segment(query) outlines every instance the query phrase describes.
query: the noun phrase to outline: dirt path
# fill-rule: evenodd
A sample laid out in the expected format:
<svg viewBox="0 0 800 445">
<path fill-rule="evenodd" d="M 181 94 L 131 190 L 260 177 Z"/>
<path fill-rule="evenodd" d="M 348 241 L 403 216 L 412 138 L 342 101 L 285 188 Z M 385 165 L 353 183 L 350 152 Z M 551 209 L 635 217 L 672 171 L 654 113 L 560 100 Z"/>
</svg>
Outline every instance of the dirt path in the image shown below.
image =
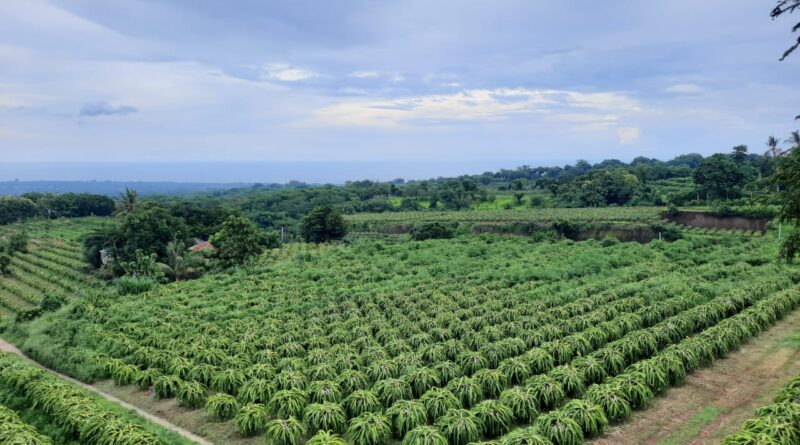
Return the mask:
<svg viewBox="0 0 800 445">
<path fill-rule="evenodd" d="M 718 360 L 710 367 L 699 370 L 690 375 L 683 386 L 669 390 L 657 398 L 649 408 L 635 413 L 629 421 L 622 425 L 613 428 L 604 436 L 589 443 L 593 445 L 631 444 L 644 445 L 697 445 L 718 444 L 726 436 L 738 430 L 743 421 L 753 416 L 757 408 L 769 403 L 776 392 L 789 378 L 800 374 L 800 310 L 798 310 L 727 357 Z"/>
<path fill-rule="evenodd" d="M 0 340 L 0 351 L 15 354 L 41 367 L 50 373 L 73 384 L 81 387 L 123 407 L 123 408 L 134 411 L 139 415 L 144 418 L 167 429 L 171 430 L 187 439 L 195 442 L 201 445 L 214 445 L 207 440 L 171 423 L 164 419 L 153 415 L 139 408 L 121 400 L 116 397 L 106 393 L 95 387 L 84 383 L 50 369 L 43 367 L 29 358 L 21 351 L 13 345 L 1 339 Z"/>
</svg>

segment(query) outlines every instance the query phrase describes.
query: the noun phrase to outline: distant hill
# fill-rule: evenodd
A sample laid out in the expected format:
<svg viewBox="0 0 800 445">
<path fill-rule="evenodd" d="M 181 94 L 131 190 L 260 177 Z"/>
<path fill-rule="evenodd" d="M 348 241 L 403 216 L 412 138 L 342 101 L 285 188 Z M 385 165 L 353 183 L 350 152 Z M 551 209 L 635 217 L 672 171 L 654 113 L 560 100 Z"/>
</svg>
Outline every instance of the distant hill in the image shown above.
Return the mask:
<svg viewBox="0 0 800 445">
<path fill-rule="evenodd" d="M 198 183 L 164 182 L 112 181 L 0 181 L 0 195 L 12 195 L 16 196 L 30 192 L 55 193 L 91 193 L 112 196 L 116 196 L 125 191 L 125 187 L 134 189 L 141 195 L 182 195 L 203 192 L 210 192 L 234 188 L 251 186 L 251 183 Z"/>
</svg>

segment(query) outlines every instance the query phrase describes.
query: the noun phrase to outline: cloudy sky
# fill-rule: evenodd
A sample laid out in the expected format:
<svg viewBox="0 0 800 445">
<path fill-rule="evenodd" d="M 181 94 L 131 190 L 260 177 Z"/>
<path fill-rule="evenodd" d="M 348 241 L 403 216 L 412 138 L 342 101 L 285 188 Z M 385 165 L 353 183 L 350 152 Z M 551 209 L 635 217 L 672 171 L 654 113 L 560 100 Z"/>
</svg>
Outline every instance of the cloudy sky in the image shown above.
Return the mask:
<svg viewBox="0 0 800 445">
<path fill-rule="evenodd" d="M 685 152 L 712 153 L 743 143 L 760 152 L 768 135 L 784 135 L 798 126 L 792 119 L 800 110 L 800 55 L 779 63 L 778 58 L 792 40 L 790 19 L 769 20 L 770 3 L 747 0 L 591 1 L 500 0 L 488 1 L 398 0 L 387 1 L 205 0 L 29 0 L 0 2 L 0 153 L 4 161 L 309 161 L 372 161 L 419 160 L 432 163 L 526 161 L 533 164 L 576 159 L 631 158 L 638 155 L 666 158 Z"/>
</svg>

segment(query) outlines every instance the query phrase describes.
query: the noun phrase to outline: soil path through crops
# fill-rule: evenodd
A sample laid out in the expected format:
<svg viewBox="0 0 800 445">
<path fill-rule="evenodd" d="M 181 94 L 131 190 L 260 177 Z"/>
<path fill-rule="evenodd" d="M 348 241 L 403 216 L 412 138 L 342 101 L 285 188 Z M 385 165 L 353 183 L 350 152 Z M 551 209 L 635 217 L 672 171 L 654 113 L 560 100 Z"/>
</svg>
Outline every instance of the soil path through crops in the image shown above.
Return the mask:
<svg viewBox="0 0 800 445">
<path fill-rule="evenodd" d="M 776 392 L 791 378 L 800 374 L 800 310 L 796 310 L 771 328 L 726 357 L 715 361 L 710 367 L 698 370 L 688 376 L 683 386 L 671 389 L 656 398 L 652 405 L 643 411 L 635 412 L 629 421 L 624 424 L 613 428 L 604 436 L 589 442 L 593 445 L 702 445 L 719 444 L 724 437 L 738 430 L 742 423 L 753 416 L 757 408 L 770 403 Z"/>
<path fill-rule="evenodd" d="M 102 391 L 94 386 L 84 383 L 45 367 L 26 356 L 23 352 L 13 345 L 0 338 L 0 351 L 15 354 L 27 360 L 54 375 L 73 384 L 81 387 L 123 407 L 123 408 L 134 411 L 139 415 L 144 418 L 167 429 L 171 430 L 187 439 L 195 442 L 201 445 L 213 445 L 211 442 L 183 428 L 179 427 L 164 419 L 141 409 L 121 400 L 114 396 Z"/>
</svg>

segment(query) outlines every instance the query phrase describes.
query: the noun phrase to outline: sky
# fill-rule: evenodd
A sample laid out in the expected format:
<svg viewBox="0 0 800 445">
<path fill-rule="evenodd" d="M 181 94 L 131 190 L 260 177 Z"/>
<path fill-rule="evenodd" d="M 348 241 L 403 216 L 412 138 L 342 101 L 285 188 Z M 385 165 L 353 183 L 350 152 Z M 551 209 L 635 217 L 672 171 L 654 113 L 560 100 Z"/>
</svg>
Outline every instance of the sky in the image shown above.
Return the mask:
<svg viewBox="0 0 800 445">
<path fill-rule="evenodd" d="M 769 19 L 771 3 L 748 0 L 590 1 L 501 0 L 487 1 L 402 0 L 336 1 L 269 0 L 29 0 L 0 2 L 0 162 L 326 162 L 363 162 L 362 176 L 369 177 L 371 165 L 399 163 L 396 176 L 414 177 L 424 168 L 462 163 L 486 167 L 549 164 L 562 160 L 649 157 L 665 159 L 687 152 L 711 154 L 743 143 L 762 153 L 768 135 L 784 136 L 799 126 L 792 118 L 800 112 L 800 55 L 777 61 L 795 37 L 790 32 L 793 18 Z"/>
</svg>

